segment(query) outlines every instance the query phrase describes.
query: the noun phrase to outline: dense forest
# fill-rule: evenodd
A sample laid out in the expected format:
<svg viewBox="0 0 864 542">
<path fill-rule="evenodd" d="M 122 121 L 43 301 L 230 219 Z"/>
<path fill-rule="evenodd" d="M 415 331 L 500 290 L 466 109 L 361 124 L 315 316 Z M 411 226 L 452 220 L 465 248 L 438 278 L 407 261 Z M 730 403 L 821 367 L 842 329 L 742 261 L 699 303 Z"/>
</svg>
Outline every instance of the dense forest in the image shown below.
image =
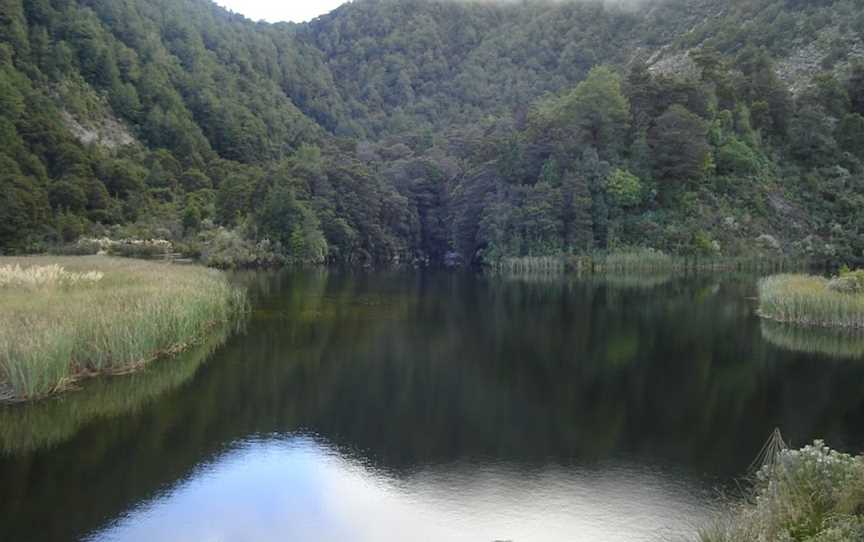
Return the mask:
<svg viewBox="0 0 864 542">
<path fill-rule="evenodd" d="M 784 254 L 850 263 L 864 261 L 864 6 L 858 0 L 661 0 L 640 2 L 558 1 L 358 0 L 302 25 L 254 23 L 204 0 L 0 0 L 0 253 L 90 250 L 83 238 L 160 239 L 215 266 L 238 266 L 285 262 L 428 265 L 493 263 L 504 257 L 578 254 L 646 246 L 672 253 L 723 256 Z"/>
</svg>

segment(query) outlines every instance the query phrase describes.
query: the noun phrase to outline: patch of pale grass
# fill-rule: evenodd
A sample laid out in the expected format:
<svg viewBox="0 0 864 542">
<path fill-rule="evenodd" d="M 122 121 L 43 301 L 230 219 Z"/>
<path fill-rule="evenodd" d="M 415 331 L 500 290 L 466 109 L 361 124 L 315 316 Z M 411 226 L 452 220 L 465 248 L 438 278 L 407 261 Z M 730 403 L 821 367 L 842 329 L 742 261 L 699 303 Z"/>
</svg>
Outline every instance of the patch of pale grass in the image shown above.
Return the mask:
<svg viewBox="0 0 864 542">
<path fill-rule="evenodd" d="M 63 389 L 76 380 L 89 375 L 132 371 L 159 356 L 179 351 L 202 338 L 215 323 L 232 321 L 246 307 L 245 292 L 230 285 L 220 272 L 199 267 L 100 257 L 38 257 L 34 258 L 0 258 L 0 265 L 11 278 L 0 292 L 0 388 L 11 389 L 16 399 L 29 399 L 44 396 Z"/>
<path fill-rule="evenodd" d="M 780 322 L 811 326 L 854 328 L 864 328 L 864 294 L 835 291 L 829 287 L 830 281 L 822 277 L 792 274 L 783 274 L 762 278 L 759 283 L 759 315 L 765 318 Z"/>
<path fill-rule="evenodd" d="M 58 264 L 40 265 L 35 265 L 28 267 L 23 267 L 19 264 L 0 266 L 0 288 L 26 288 L 30 289 L 56 287 L 68 287 L 82 284 L 99 282 L 104 277 L 104 273 L 97 271 L 91 271 L 80 273 L 70 272 Z"/>
</svg>

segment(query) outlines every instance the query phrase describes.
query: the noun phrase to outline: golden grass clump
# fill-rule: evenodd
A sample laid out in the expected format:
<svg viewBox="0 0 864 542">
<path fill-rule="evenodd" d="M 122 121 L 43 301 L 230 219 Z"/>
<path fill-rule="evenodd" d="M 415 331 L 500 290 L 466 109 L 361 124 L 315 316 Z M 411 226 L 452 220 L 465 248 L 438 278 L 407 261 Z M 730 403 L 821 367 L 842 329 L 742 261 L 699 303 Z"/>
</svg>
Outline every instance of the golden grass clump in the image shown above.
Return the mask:
<svg viewBox="0 0 864 542">
<path fill-rule="evenodd" d="M 855 329 L 864 329 L 864 294 L 836 291 L 830 287 L 830 281 L 825 278 L 807 275 L 781 274 L 761 279 L 758 286 L 759 294 L 759 315 L 764 318 L 780 322 L 819 327 L 837 327 Z"/>
<path fill-rule="evenodd" d="M 132 371 L 159 356 L 177 352 L 202 339 L 216 323 L 231 321 L 246 308 L 245 292 L 230 285 L 222 273 L 199 267 L 99 257 L 34 257 L 30 258 L 0 258 L 0 352 L 0 400 L 24 400 L 38 398 L 63 390 L 79 379 L 92 375 Z"/>
<path fill-rule="evenodd" d="M 91 271 L 83 273 L 75 273 L 67 271 L 60 265 L 55 264 L 27 267 L 23 267 L 19 264 L 0 266 L 0 288 L 26 288 L 30 289 L 41 288 L 74 286 L 79 283 L 93 283 L 102 280 L 104 274 L 99 271 Z"/>
</svg>

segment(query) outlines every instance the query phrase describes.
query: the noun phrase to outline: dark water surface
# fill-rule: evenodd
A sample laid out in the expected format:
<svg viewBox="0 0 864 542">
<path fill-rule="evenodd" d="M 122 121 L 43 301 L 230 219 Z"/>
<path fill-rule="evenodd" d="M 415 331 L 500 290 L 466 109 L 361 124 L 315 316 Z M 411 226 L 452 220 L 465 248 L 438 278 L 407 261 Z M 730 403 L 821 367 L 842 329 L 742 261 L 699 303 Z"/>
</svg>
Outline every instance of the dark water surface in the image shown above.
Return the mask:
<svg viewBox="0 0 864 542">
<path fill-rule="evenodd" d="M 714 509 L 716 490 L 743 474 L 775 426 L 796 446 L 818 437 L 845 450 L 864 451 L 864 347 L 859 339 L 827 334 L 814 335 L 760 323 L 753 313 L 755 279 L 741 276 L 623 278 L 607 281 L 542 278 L 509 279 L 447 274 L 353 274 L 329 272 L 245 276 L 256 307 L 244 333 L 219 337 L 178 359 L 159 363 L 141 374 L 90 383 L 82 391 L 36 405 L 0 409 L 0 541 L 449 541 L 641 541 L 686 539 Z"/>
</svg>

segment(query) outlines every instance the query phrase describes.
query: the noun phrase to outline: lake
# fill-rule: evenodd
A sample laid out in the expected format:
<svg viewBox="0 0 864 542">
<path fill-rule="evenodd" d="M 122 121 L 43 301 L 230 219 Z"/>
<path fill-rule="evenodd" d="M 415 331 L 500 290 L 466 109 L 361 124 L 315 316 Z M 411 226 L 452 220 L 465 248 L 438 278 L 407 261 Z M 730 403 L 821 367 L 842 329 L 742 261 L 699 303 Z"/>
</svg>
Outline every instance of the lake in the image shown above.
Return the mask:
<svg viewBox="0 0 864 542">
<path fill-rule="evenodd" d="M 249 287 L 255 310 L 241 332 L 224 332 L 174 360 L 160 362 L 138 374 L 89 382 L 80 391 L 38 404 L 0 408 L 0 541 L 488 541 L 642 541 L 687 539 L 716 510 L 720 491 L 733 491 L 775 427 L 796 447 L 819 437 L 842 450 L 864 451 L 864 344 L 859 338 L 763 324 L 754 314 L 755 277 L 735 274 L 592 278 L 537 276 L 513 278 L 457 273 L 361 273 L 320 271 L 238 275 Z"/>
</svg>

